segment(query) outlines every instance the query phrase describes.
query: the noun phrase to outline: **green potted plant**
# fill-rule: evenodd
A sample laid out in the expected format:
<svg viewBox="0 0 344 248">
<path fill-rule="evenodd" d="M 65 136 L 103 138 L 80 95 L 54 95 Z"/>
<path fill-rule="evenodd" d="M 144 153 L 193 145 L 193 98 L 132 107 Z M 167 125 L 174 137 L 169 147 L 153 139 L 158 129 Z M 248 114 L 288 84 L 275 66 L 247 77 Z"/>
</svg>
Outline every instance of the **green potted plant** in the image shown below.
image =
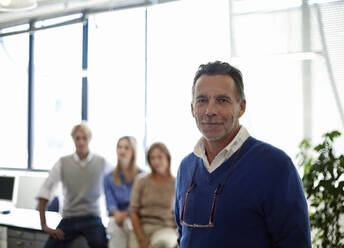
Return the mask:
<svg viewBox="0 0 344 248">
<path fill-rule="evenodd" d="M 312 233 L 312 237 L 313 247 L 320 248 L 339 248 L 344 247 L 344 226 L 340 222 L 340 218 L 344 216 L 344 154 L 336 154 L 334 147 L 334 141 L 342 135 L 337 131 L 332 131 L 323 135 L 323 142 L 313 147 L 308 140 L 304 140 L 299 144 L 300 151 L 297 157 L 304 169 L 304 173 L 302 179 L 303 185 L 307 198 L 309 206 L 310 222 Z"/>
</svg>

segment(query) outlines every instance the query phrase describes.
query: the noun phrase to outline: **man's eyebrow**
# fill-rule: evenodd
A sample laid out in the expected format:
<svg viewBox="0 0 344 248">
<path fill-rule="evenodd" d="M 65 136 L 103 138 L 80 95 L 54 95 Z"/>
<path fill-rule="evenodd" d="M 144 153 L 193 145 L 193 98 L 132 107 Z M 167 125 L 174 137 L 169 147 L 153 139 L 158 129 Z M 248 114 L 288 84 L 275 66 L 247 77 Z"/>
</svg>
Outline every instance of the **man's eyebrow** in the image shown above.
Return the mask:
<svg viewBox="0 0 344 248">
<path fill-rule="evenodd" d="M 208 98 L 208 96 L 203 94 L 199 95 L 195 98 L 197 99 L 202 98 Z"/>
<path fill-rule="evenodd" d="M 223 94 L 219 95 L 217 95 L 216 98 L 224 98 L 229 100 L 233 100 L 232 99 L 230 96 Z"/>
</svg>

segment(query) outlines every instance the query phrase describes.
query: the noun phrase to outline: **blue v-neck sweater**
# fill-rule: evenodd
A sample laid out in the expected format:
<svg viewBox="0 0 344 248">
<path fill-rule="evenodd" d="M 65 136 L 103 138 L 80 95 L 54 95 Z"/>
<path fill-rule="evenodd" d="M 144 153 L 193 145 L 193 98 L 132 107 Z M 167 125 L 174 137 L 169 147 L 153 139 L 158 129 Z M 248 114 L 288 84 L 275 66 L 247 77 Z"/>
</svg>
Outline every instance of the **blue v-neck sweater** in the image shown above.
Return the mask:
<svg viewBox="0 0 344 248">
<path fill-rule="evenodd" d="M 214 171 L 210 174 L 204 167 L 202 159 L 192 153 L 182 160 L 177 176 L 175 216 L 178 226 L 179 236 L 178 241 L 181 248 L 208 248 L 212 247 L 221 248 L 268 248 L 272 247 L 299 248 L 306 248 L 311 247 L 309 223 L 307 205 L 299 175 L 290 158 L 282 151 L 268 144 L 249 137 L 240 150 L 238 154 L 231 157 Z M 186 192 L 191 185 L 192 177 L 196 185 L 188 195 L 186 203 L 184 221 L 189 224 L 208 224 L 215 190 L 219 184 L 224 184 L 222 192 L 217 195 L 213 222 L 215 227 L 199 228 L 181 226 L 180 221 Z M 234 160 L 236 160 L 227 181 L 225 178 Z"/>
</svg>

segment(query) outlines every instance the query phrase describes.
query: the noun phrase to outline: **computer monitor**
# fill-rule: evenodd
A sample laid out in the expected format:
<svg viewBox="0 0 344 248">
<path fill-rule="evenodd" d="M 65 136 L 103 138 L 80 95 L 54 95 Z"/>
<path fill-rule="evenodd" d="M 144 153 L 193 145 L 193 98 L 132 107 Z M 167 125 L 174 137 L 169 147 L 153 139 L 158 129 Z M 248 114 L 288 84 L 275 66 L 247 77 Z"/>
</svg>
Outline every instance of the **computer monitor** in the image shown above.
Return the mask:
<svg viewBox="0 0 344 248">
<path fill-rule="evenodd" d="M 18 185 L 16 207 L 17 208 L 33 209 L 37 209 L 38 202 L 36 198 L 37 195 L 42 185 L 46 179 L 46 176 L 38 176 L 25 175 L 21 176 L 18 176 L 17 181 L 18 179 Z"/>
<path fill-rule="evenodd" d="M 14 176 L 0 176 L 0 211 L 3 211 L 11 208 L 15 206 L 14 205 L 16 200 L 16 192 L 17 188 L 16 177 Z"/>
</svg>

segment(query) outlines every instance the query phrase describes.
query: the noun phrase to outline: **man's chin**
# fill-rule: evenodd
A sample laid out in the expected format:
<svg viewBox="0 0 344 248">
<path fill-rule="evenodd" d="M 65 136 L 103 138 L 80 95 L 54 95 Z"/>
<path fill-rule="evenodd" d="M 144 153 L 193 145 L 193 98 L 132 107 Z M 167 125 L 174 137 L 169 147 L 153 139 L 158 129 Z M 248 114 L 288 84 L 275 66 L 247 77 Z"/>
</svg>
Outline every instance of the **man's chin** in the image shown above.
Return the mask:
<svg viewBox="0 0 344 248">
<path fill-rule="evenodd" d="M 88 149 L 81 149 L 77 150 L 79 152 L 77 153 L 83 154 L 87 154 L 88 153 Z"/>
<path fill-rule="evenodd" d="M 207 141 L 212 142 L 221 140 L 223 137 L 222 135 L 207 135 L 203 134 L 203 136 Z"/>
</svg>

